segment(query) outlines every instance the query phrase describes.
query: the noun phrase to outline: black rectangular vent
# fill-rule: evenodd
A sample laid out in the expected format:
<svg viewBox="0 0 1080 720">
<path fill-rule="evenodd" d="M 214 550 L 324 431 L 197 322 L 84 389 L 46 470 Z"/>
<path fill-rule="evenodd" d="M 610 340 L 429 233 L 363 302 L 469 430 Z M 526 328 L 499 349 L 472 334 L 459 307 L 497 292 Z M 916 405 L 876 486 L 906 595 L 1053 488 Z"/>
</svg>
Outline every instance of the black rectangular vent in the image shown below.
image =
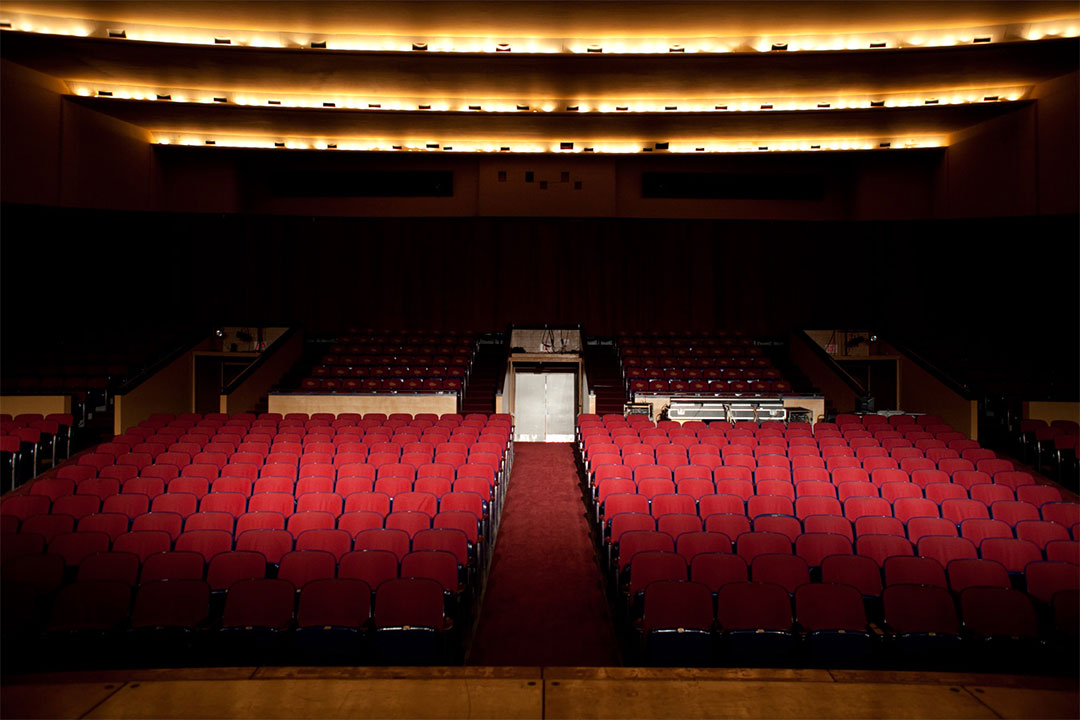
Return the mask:
<svg viewBox="0 0 1080 720">
<path fill-rule="evenodd" d="M 642 176 L 642 198 L 786 200 L 819 201 L 825 197 L 825 179 L 815 175 L 760 175 L 715 173 L 645 172 Z"/>
<path fill-rule="evenodd" d="M 280 197 L 451 197 L 453 193 L 453 171 L 356 171 L 352 172 L 318 173 L 293 173 L 276 177 L 271 182 L 271 194 Z"/>
</svg>

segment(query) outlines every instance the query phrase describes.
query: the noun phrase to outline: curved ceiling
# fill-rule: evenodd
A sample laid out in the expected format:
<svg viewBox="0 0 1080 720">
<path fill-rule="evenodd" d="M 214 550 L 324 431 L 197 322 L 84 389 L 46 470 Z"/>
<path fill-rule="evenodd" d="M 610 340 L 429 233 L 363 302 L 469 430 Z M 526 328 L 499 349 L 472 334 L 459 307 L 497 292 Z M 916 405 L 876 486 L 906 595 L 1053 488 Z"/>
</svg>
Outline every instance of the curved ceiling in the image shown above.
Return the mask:
<svg viewBox="0 0 1080 720">
<path fill-rule="evenodd" d="M 282 33 L 359 33 L 403 38 L 432 37 L 586 38 L 610 45 L 612 38 L 733 37 L 795 37 L 817 34 L 930 31 L 977 27 L 1009 27 L 1016 38 L 1038 23 L 1059 23 L 1058 34 L 1075 33 L 1075 2 L 703 2 L 263 2 L 257 3 L 5 2 L 0 22 L 11 22 L 0 43 L 2 58 L 53 77 L 83 104 L 147 130 L 158 142 L 263 144 L 366 141 L 365 148 L 469 142 L 472 149 L 513 143 L 532 151 L 557 150 L 562 142 L 609 142 L 627 150 L 656 142 L 682 143 L 689 150 L 727 150 L 795 142 L 787 150 L 850 142 L 851 147 L 904 147 L 947 144 L 949 135 L 1023 105 L 1036 84 L 1077 70 L 1080 45 L 1075 38 L 1005 41 L 1000 33 L 986 42 L 834 51 L 628 54 L 557 52 L 551 54 L 348 51 L 301 46 L 275 48 L 145 41 L 120 36 L 124 24 Z M 100 23 L 88 37 L 72 37 L 40 25 L 40 17 Z M 37 31 L 20 31 L 19 17 L 38 17 Z"/>
</svg>

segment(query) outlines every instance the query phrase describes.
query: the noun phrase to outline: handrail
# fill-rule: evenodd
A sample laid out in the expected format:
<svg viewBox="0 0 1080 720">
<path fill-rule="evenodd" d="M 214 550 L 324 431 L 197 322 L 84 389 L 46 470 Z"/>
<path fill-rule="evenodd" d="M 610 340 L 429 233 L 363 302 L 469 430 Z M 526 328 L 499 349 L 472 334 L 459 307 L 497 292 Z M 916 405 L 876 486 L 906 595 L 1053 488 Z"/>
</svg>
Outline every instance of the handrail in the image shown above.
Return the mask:
<svg viewBox="0 0 1080 720">
<path fill-rule="evenodd" d="M 916 364 L 950 389 L 961 396 L 966 400 L 977 400 L 978 396 L 969 385 L 963 383 L 915 351 L 904 342 L 889 338 L 888 342 L 898 351 Z"/>
<path fill-rule="evenodd" d="M 276 339 L 267 346 L 260 355 L 227 385 L 222 389 L 221 394 L 228 395 L 234 391 L 271 357 L 276 348 L 281 347 L 285 342 L 293 337 L 300 330 L 295 327 L 290 327 Z"/>
<path fill-rule="evenodd" d="M 804 342 L 821 359 L 833 370 L 847 386 L 861 396 L 866 394 L 867 390 L 862 387 L 840 364 L 836 362 L 835 358 L 810 337 L 805 330 L 799 329 L 795 331 L 795 336 Z"/>
<path fill-rule="evenodd" d="M 148 380 L 164 368 L 201 343 L 209 337 L 210 331 L 199 331 L 198 336 L 192 335 L 194 339 L 190 339 L 160 359 L 144 369 L 117 389 L 114 394 L 119 395 L 126 395 Z"/>
</svg>

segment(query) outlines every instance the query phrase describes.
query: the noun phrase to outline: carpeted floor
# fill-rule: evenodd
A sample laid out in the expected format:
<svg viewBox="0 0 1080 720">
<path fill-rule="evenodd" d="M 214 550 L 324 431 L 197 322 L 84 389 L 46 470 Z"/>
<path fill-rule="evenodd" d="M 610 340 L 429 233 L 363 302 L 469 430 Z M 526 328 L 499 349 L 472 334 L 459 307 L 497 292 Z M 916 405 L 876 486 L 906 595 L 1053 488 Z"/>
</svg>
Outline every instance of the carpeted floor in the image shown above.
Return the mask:
<svg viewBox="0 0 1080 720">
<path fill-rule="evenodd" d="M 572 447 L 568 444 L 542 443 L 516 443 L 513 472 L 506 499 L 487 589 L 468 661 L 469 665 L 523 666 L 611 666 L 620 664 L 617 643 L 604 590 L 604 577 L 596 561 L 582 499 Z"/>
</svg>

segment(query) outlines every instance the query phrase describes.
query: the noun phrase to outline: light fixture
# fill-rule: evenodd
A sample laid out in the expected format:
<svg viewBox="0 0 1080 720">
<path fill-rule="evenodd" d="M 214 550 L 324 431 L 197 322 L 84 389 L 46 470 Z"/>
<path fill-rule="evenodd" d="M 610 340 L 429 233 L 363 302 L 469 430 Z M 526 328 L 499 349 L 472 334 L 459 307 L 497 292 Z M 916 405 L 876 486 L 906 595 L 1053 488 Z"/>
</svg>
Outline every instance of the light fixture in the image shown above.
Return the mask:
<svg viewBox="0 0 1080 720">
<path fill-rule="evenodd" d="M 560 150 L 574 150 L 574 142 L 560 142 Z"/>
<path fill-rule="evenodd" d="M 274 147 L 277 148 L 282 148 L 286 147 L 286 146 L 285 142 L 274 142 Z"/>
<path fill-rule="evenodd" d="M 892 143 L 888 142 L 881 142 L 883 143 L 879 143 L 879 147 L 882 148 L 890 148 Z"/>
<path fill-rule="evenodd" d="M 328 143 L 326 146 L 327 149 L 337 149 L 338 147 L 339 146 L 335 143 Z"/>
<path fill-rule="evenodd" d="M 993 39 L 989 36 L 978 36 L 974 37 L 972 42 L 975 44 L 988 43 Z"/>
<path fill-rule="evenodd" d="M 685 47 L 678 44 L 674 44 L 669 47 L 669 53 L 685 53 Z"/>
<path fill-rule="evenodd" d="M 429 104 L 420 104 L 422 105 L 418 105 L 418 110 L 431 110 L 431 105 Z"/>
<path fill-rule="evenodd" d="M 885 105 L 885 100 L 875 101 L 871 100 L 870 105 L 872 107 L 884 107 Z"/>
<path fill-rule="evenodd" d="M 413 42 L 411 47 L 413 51 L 428 51 L 428 44 L 425 42 Z"/>
<path fill-rule="evenodd" d="M 231 39 L 226 37 L 214 37 L 214 44 L 221 45 L 231 45 Z"/>
<path fill-rule="evenodd" d="M 426 148 L 431 149 L 438 149 L 439 147 L 439 143 L 435 142 L 437 143 L 426 143 Z"/>
<path fill-rule="evenodd" d="M 884 40 L 879 42 L 871 42 L 868 46 L 872 49 L 887 48 L 887 44 Z"/>
<path fill-rule="evenodd" d="M 278 106 L 282 104 L 280 100 L 268 100 L 267 102 L 269 106 L 270 105 Z M 216 102 L 216 97 L 215 100 Z"/>
<path fill-rule="evenodd" d="M 759 146 L 757 147 L 758 151 L 766 151 L 770 148 L 767 146 Z"/>
<path fill-rule="evenodd" d="M 993 101 L 997 101 L 999 100 L 999 96 L 995 95 L 991 96 L 985 96 L 982 100 L 989 102 Z"/>
<path fill-rule="evenodd" d="M 771 46 L 771 51 L 788 51 L 788 43 L 784 42 L 774 42 Z"/>
<path fill-rule="evenodd" d="M 934 105 L 939 104 L 939 100 L 936 98 L 929 98 L 924 101 L 924 104 L 930 105 Z"/>
<path fill-rule="evenodd" d="M 127 35 L 125 29 L 106 29 L 107 37 L 111 38 L 126 39 Z"/>
<path fill-rule="evenodd" d="M 526 104 L 518 104 L 517 106 L 516 104 L 516 109 L 520 111 L 528 111 L 530 108 L 530 106 Z"/>
<path fill-rule="evenodd" d="M 467 110 L 474 111 L 478 111 L 482 110 L 481 105 L 469 105 Z"/>
<path fill-rule="evenodd" d="M 500 151 L 502 152 L 506 152 L 510 151 L 510 147 L 508 146 L 500 146 Z"/>
<path fill-rule="evenodd" d="M 772 110 L 774 106 L 771 104 L 762 104 L 760 107 L 761 110 Z"/>
<path fill-rule="evenodd" d="M 580 109 L 578 105 L 574 105 L 572 106 L 566 106 L 566 111 L 571 112 L 576 112 Z"/>
<path fill-rule="evenodd" d="M 336 107 L 336 103 L 334 102 L 323 102 L 322 105 L 323 107 L 332 108 Z"/>
<path fill-rule="evenodd" d="M 103 97 L 111 97 L 113 96 L 113 92 L 111 91 L 98 90 L 96 95 Z"/>
<path fill-rule="evenodd" d="M 715 105 L 713 109 L 721 111 L 726 111 L 729 107 L 726 105 Z"/>
<path fill-rule="evenodd" d="M 656 150 L 669 150 L 669 142 L 658 142 L 654 144 Z"/>
<path fill-rule="evenodd" d="M 214 97 L 212 102 L 221 103 L 227 103 L 228 101 L 226 97 Z M 271 104 L 280 104 L 280 101 L 271 101 Z"/>
<path fill-rule="evenodd" d="M 313 49 L 327 49 L 327 43 L 324 39 L 323 41 L 312 41 L 309 46 Z"/>
<path fill-rule="evenodd" d="M 170 94 L 156 94 L 156 99 L 159 100 L 171 100 L 172 98 Z"/>
<path fill-rule="evenodd" d="M 678 106 L 674 105 L 669 105 L 664 107 L 665 112 L 666 111 L 674 111 L 678 110 Z"/>
<path fill-rule="evenodd" d="M 377 103 L 369 103 L 368 106 L 369 109 L 381 109 L 381 104 Z"/>
<path fill-rule="evenodd" d="M 589 45 L 586 49 L 586 53 L 602 53 L 603 51 L 602 46 L 597 44 L 592 44 L 594 45 Z"/>
<path fill-rule="evenodd" d="M 205 140 L 205 145 L 216 145 L 216 141 L 215 140 L 207 139 L 209 140 Z"/>
<path fill-rule="evenodd" d="M 629 106 L 616 106 L 616 111 L 627 111 L 629 110 Z"/>
<path fill-rule="evenodd" d="M 509 43 L 499 43 L 496 47 L 496 52 L 511 52 L 511 47 Z"/>
<path fill-rule="evenodd" d="M 822 109 L 826 109 L 831 107 L 831 103 L 818 103 L 816 108 Z"/>
</svg>

